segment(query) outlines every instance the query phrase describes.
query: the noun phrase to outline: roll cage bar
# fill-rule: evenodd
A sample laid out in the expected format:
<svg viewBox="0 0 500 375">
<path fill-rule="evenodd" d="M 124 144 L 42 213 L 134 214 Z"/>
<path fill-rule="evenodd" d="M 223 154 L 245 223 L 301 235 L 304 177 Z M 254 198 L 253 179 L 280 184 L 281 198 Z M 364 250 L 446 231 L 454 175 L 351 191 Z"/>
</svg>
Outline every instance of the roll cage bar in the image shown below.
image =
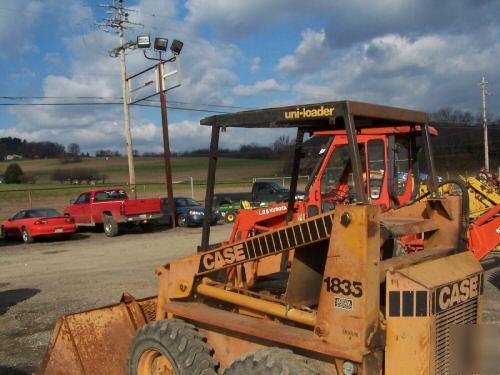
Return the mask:
<svg viewBox="0 0 500 375">
<path fill-rule="evenodd" d="M 291 180 L 288 203 L 287 222 L 292 219 L 298 180 L 299 170 L 304 134 L 318 131 L 345 130 L 348 141 L 348 149 L 352 167 L 355 191 L 359 202 L 363 204 L 369 204 L 369 199 L 363 181 L 361 158 L 357 144 L 357 132 L 362 129 L 403 125 L 410 126 L 414 131 L 421 130 L 423 135 L 423 149 L 429 176 L 428 183 L 430 192 L 435 194 L 437 190 L 435 175 L 434 162 L 430 140 L 430 132 L 428 122 L 428 115 L 424 112 L 394 107 L 350 101 L 327 102 L 245 111 L 228 114 L 211 116 L 201 120 L 199 124 L 212 127 L 207 184 L 205 199 L 205 211 L 201 245 L 200 250 L 205 251 L 209 249 L 210 223 L 215 183 L 215 177 L 220 130 L 230 127 L 239 128 L 296 128 L 297 132 L 294 150 Z"/>
</svg>

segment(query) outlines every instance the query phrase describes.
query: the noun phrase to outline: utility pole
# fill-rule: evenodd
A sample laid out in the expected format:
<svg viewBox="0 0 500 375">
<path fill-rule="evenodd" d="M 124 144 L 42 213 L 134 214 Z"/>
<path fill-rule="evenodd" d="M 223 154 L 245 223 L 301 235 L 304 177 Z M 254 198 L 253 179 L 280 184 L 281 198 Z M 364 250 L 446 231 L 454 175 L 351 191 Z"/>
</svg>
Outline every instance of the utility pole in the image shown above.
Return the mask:
<svg viewBox="0 0 500 375">
<path fill-rule="evenodd" d="M 129 178 L 129 185 L 133 195 L 136 199 L 136 185 L 134 161 L 130 120 L 129 105 L 129 98 L 126 77 L 126 73 L 125 50 L 134 47 L 135 43 L 131 41 L 125 43 L 124 38 L 124 30 L 131 25 L 139 25 L 128 20 L 128 12 L 133 10 L 124 7 L 123 0 L 112 0 L 112 5 L 99 5 L 102 7 L 111 9 L 107 13 L 112 16 L 104 20 L 106 22 L 97 26 L 115 29 L 119 37 L 119 46 L 109 51 L 111 57 L 119 57 L 120 65 L 120 72 L 122 87 L 123 108 L 124 116 L 125 138 L 126 138 Z"/>
<path fill-rule="evenodd" d="M 485 168 L 488 173 L 490 171 L 489 160 L 488 134 L 487 119 L 486 96 L 490 94 L 487 89 L 487 85 L 488 83 L 483 75 L 481 82 L 478 84 L 481 86 L 482 96 L 482 113 L 483 121 L 484 143 L 484 148 Z"/>
<path fill-rule="evenodd" d="M 173 198 L 172 175 L 171 162 L 168 127 L 167 110 L 166 96 L 164 84 L 164 66 L 163 61 L 160 61 L 157 66 L 159 85 L 159 91 L 161 106 L 162 127 L 163 135 L 164 157 L 166 180 L 168 202 L 169 208 L 169 212 L 172 222 L 172 227 L 176 228 L 175 211 Z"/>
</svg>

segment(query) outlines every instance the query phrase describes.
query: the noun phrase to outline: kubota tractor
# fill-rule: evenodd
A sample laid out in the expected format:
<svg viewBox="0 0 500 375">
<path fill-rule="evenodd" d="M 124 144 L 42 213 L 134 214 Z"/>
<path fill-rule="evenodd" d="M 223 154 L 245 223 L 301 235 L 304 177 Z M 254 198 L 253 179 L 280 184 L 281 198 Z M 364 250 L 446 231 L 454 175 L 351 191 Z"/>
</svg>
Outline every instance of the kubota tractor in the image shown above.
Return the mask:
<svg viewBox="0 0 500 375">
<path fill-rule="evenodd" d="M 218 141 L 221 129 L 233 127 L 296 127 L 298 132 L 286 224 L 276 215 L 276 226 L 268 216 L 265 225 L 234 234 L 231 243 L 209 245 L 209 224 L 204 227 L 201 251 L 157 268 L 159 295 L 137 300 L 125 293 L 119 304 L 62 317 L 57 322 L 42 369 L 43 374 L 303 374 L 438 374 L 479 372 L 474 361 L 464 361 L 454 344 L 463 324 L 472 327 L 481 321 L 483 290 L 483 270 L 474 255 L 468 250 L 465 235 L 467 215 L 465 196 L 439 195 L 436 186 L 427 116 L 423 112 L 345 101 L 243 112 L 204 119 L 201 124 L 213 126 L 205 210 L 210 213 L 215 180 Z M 317 176 L 341 176 L 315 179 L 317 195 L 297 205 L 294 200 L 301 153 L 300 146 L 304 132 L 340 132 L 337 139 L 344 139 L 349 168 L 329 159 L 335 148 L 329 147 L 316 172 Z M 410 184 L 398 184 L 394 165 L 407 165 L 408 181 L 416 171 L 416 138 L 422 134 L 422 154 L 429 176 L 430 197 L 422 201 L 412 200 Z M 406 151 L 395 157 L 396 144 L 405 144 Z M 280 215 L 282 210 L 277 208 L 264 214 Z M 280 261 L 269 261 L 269 268 L 256 266 L 272 259 Z M 384 196 L 383 183 L 392 186 Z M 413 249 L 411 239 L 419 239 Z"/>
</svg>

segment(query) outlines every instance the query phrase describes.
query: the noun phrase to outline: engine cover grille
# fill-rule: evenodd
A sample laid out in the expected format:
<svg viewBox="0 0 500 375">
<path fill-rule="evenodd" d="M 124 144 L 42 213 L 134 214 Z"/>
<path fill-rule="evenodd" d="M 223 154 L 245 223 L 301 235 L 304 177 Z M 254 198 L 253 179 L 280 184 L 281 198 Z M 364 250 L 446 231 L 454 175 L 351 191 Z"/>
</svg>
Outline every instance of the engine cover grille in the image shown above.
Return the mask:
<svg viewBox="0 0 500 375">
<path fill-rule="evenodd" d="M 436 314 L 436 330 L 435 334 L 436 340 L 435 365 L 436 366 L 435 371 L 436 375 L 446 374 L 450 374 L 450 328 L 455 325 L 476 324 L 478 319 L 478 298 L 476 297 L 458 305 L 452 307 L 447 310 L 440 312 Z"/>
</svg>

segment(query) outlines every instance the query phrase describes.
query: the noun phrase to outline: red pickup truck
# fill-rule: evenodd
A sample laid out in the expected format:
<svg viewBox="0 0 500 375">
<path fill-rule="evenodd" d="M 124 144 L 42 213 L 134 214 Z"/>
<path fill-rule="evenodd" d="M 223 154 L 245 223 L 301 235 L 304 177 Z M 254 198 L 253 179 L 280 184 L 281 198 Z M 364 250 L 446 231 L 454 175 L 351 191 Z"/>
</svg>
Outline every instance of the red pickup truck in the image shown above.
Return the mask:
<svg viewBox="0 0 500 375">
<path fill-rule="evenodd" d="M 77 226 L 94 226 L 97 224 L 103 224 L 106 236 L 111 237 L 116 236 L 119 231 L 119 224 L 140 225 L 144 231 L 148 231 L 154 221 L 162 217 L 161 207 L 159 198 L 140 199 L 133 200 L 129 198 L 125 190 L 121 188 L 114 188 L 112 189 L 105 189 L 88 191 L 80 194 L 77 199 L 70 201 L 71 205 L 64 210 L 64 214 L 74 217 Z"/>
</svg>

